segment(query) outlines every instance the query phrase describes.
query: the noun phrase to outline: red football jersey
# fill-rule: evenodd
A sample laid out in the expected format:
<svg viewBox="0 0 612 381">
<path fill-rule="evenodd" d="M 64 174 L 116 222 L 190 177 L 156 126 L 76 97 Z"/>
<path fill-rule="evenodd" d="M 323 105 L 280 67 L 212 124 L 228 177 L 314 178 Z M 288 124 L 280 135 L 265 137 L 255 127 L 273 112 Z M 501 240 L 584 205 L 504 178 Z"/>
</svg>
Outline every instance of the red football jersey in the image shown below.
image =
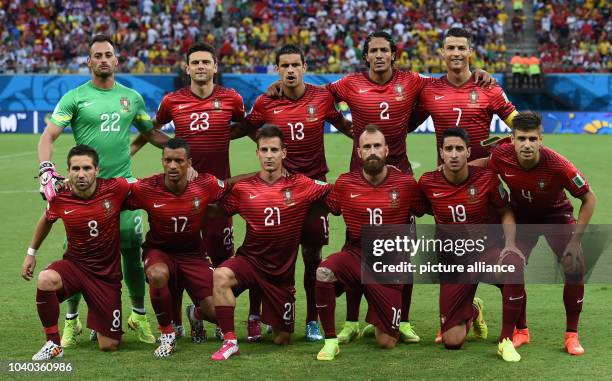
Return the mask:
<svg viewBox="0 0 612 381">
<path fill-rule="evenodd" d="M 431 79 L 410 71 L 394 70 L 392 78 L 386 84 L 380 85 L 373 82 L 369 79 L 367 72 L 349 74 L 336 82 L 326 85 L 338 102 L 343 101 L 347 103 L 350 108 L 352 116 L 354 140 L 350 167 L 351 171 L 361 169 L 362 165 L 356 151 L 360 136 L 368 124 L 375 124 L 384 133 L 389 149 L 387 164 L 395 166 L 405 173 L 412 173 L 406 150 L 406 138 L 408 131 L 408 123 L 418 97 L 424 87 Z"/>
<path fill-rule="evenodd" d="M 259 128 L 265 124 L 272 124 L 278 126 L 283 131 L 287 148 L 287 156 L 283 163 L 284 167 L 292 173 L 301 173 L 308 177 L 316 179 L 324 179 L 328 169 L 326 162 L 324 150 L 324 124 L 326 120 L 333 125 L 342 119 L 342 114 L 336 110 L 333 96 L 324 88 L 306 84 L 306 90 L 302 97 L 296 100 L 292 100 L 284 97 L 280 98 L 271 98 L 264 94 L 258 97 L 251 112 L 246 119 L 252 127 Z"/>
<path fill-rule="evenodd" d="M 202 174 L 197 178 L 189 183 L 183 193 L 176 195 L 167 189 L 164 184 L 164 174 L 159 174 L 138 181 L 132 185 L 132 191 L 124 206 L 132 210 L 143 209 L 147 211 L 150 229 L 146 235 L 145 246 L 159 249 L 167 253 L 184 253 L 198 255 L 203 255 L 202 226 L 206 205 L 215 202 L 225 194 L 227 188 L 224 182 L 209 174 Z"/>
<path fill-rule="evenodd" d="M 438 164 L 443 164 L 438 151 L 442 146 L 442 137 L 445 130 L 452 127 L 461 127 L 468 132 L 470 140 L 471 155 L 469 160 L 473 160 L 486 157 L 490 154 L 489 147 L 481 147 L 480 142 L 488 138 L 490 130 L 490 123 L 495 113 L 502 119 L 510 115 L 515 109 L 514 105 L 507 98 L 501 87 L 497 86 L 490 89 L 482 89 L 474 82 L 473 77 L 460 87 L 456 87 L 449 82 L 446 75 L 427 84 L 420 94 L 418 101 L 417 113 L 424 115 L 428 114 L 432 117 L 436 135 L 437 145 Z"/>
<path fill-rule="evenodd" d="M 485 168 L 469 166 L 469 174 L 467 180 L 460 184 L 450 183 L 445 177 L 441 169 L 423 174 L 419 180 L 419 187 L 430 203 L 436 224 L 497 224 L 501 222 L 497 209 L 501 209 L 508 204 L 508 196 L 499 179 L 493 171 Z"/>
<path fill-rule="evenodd" d="M 84 270 L 97 276 L 116 281 L 121 279 L 120 254 L 120 231 L 119 227 L 121 207 L 130 190 L 131 186 L 125 178 L 103 179 L 98 178 L 94 194 L 88 199 L 82 199 L 78 197 L 70 190 L 66 189 L 58 193 L 57 197 L 47 205 L 46 218 L 50 221 L 62 219 L 66 231 L 67 241 L 67 249 L 63 258 L 75 263 Z"/>
<path fill-rule="evenodd" d="M 326 195 L 331 190 L 331 185 L 317 180 L 310 179 L 300 174 L 295 174 L 281 178 L 273 184 L 268 184 L 257 175 L 237 182 L 232 188 L 222 205 L 228 215 L 240 214 L 247 223 L 246 234 L 243 244 L 237 251 L 236 256 L 242 255 L 259 270 L 268 275 L 284 280 L 294 280 L 295 263 L 304 219 L 312 203 Z"/>
<path fill-rule="evenodd" d="M 164 124 L 173 121 L 175 129 L 175 136 L 186 140 L 190 147 L 194 168 L 201 173 L 209 173 L 220 178 L 225 179 L 230 177 L 229 152 L 231 122 L 244 116 L 244 107 L 242 97 L 234 90 L 215 85 L 212 94 L 206 98 L 200 98 L 191 91 L 189 86 L 164 96 L 156 115 L 157 122 Z"/>
<path fill-rule="evenodd" d="M 544 216 L 558 214 L 573 214 L 573 206 L 563 190 L 567 190 L 575 197 L 580 197 L 589 191 L 590 187 L 585 178 L 570 161 L 554 151 L 545 147 L 540 148 L 540 160 L 537 166 L 529 170 L 523 169 L 518 162 L 517 154 L 512 144 L 502 144 L 493 150 L 488 166 L 500 175 L 502 179 L 509 187 L 511 196 L 511 203 L 518 219 L 523 223 L 528 220 L 535 220 Z"/>
<path fill-rule="evenodd" d="M 410 215 L 421 215 L 425 213 L 426 202 L 423 198 L 416 182 L 412 175 L 403 173 L 389 168 L 386 179 L 378 185 L 373 185 L 365 179 L 361 170 L 342 174 L 335 183 L 333 189 L 327 197 L 326 202 L 332 214 L 338 215 L 342 214 L 346 225 L 346 241 L 343 251 L 351 251 L 361 255 L 361 230 L 363 225 L 402 224 L 408 224 Z"/>
</svg>

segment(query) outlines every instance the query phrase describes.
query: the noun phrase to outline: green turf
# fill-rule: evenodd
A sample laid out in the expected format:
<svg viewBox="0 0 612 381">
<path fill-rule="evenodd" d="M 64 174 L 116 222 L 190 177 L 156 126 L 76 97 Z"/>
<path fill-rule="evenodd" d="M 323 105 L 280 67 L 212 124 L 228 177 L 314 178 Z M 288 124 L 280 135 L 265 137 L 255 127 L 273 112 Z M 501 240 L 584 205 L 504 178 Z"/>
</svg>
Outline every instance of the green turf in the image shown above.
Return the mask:
<svg viewBox="0 0 612 381">
<path fill-rule="evenodd" d="M 214 363 L 208 358 L 220 345 L 215 340 L 198 346 L 185 339 L 179 341 L 176 355 L 171 359 L 160 360 L 153 357 L 154 346 L 137 342 L 133 333 L 127 331 L 119 353 L 103 354 L 82 335 L 78 349 L 66 349 L 65 360 L 74 361 L 78 377 L 94 379 L 177 379 L 190 378 L 207 379 L 211 377 L 227 379 L 435 379 L 612 379 L 612 351 L 609 346 L 612 289 L 604 285 L 587 285 L 580 331 L 586 354 L 579 358 L 570 357 L 563 350 L 564 315 L 561 285 L 528 285 L 529 298 L 528 317 L 533 343 L 520 349 L 523 360 L 517 364 L 507 364 L 495 357 L 496 337 L 500 329 L 501 307 L 499 291 L 491 286 L 481 286 L 478 293 L 485 301 L 485 312 L 489 325 L 490 338 L 483 342 L 470 339 L 461 351 L 447 351 L 432 342 L 438 326 L 438 287 L 430 285 L 416 285 L 410 316 L 423 340 L 420 344 L 403 345 L 388 351 L 378 350 L 371 339 L 341 347 L 342 353 L 334 363 L 320 363 L 314 359 L 322 344 L 304 342 L 304 297 L 301 285 L 302 267 L 298 258 L 296 337 L 293 346 L 277 348 L 268 341 L 262 344 L 241 343 L 241 355 L 222 364 Z M 45 206 L 37 192 L 36 135 L 1 135 L 0 171 L 4 180 L 0 183 L 2 239 L 0 243 L 3 264 L 0 268 L 3 290 L 0 296 L 0 361 L 29 359 L 43 344 L 43 335 L 34 304 L 35 283 L 20 279 L 20 267 L 36 221 Z M 612 222 L 609 164 L 606 159 L 612 138 L 605 136 L 568 135 L 564 136 L 546 136 L 546 144 L 561 152 L 581 169 L 598 195 L 598 203 L 593 222 L 603 224 Z M 409 153 L 418 174 L 433 167 L 435 155 L 433 135 L 416 135 L 408 138 Z M 343 136 L 326 136 L 326 148 L 331 182 L 348 167 L 350 144 Z M 244 140 L 232 143 L 231 153 L 233 174 L 258 170 L 253 142 Z M 37 272 L 47 264 L 61 257 L 63 227 L 59 222 L 40 250 Z M 161 170 L 159 150 L 147 146 L 135 159 L 135 175 L 144 176 Z M 341 218 L 331 218 L 331 243 L 324 251 L 325 256 L 337 251 L 343 243 L 344 227 Z M 243 296 L 237 302 L 236 325 L 240 340 L 246 336 L 247 297 Z M 54 156 L 63 172 L 65 156 L 73 141 L 70 136 L 63 136 L 57 141 Z M 244 222 L 236 217 L 236 242 L 240 243 L 244 234 Z M 344 296 L 338 299 L 337 318 L 340 328 L 344 313 Z M 129 301 L 124 293 L 123 316 L 129 311 Z M 149 319 L 155 326 L 155 317 L 147 301 Z M 361 318 L 365 316 L 366 303 L 362 302 Z M 81 317 L 86 317 L 86 306 L 82 304 Z M 431 223 L 430 217 L 420 222 Z"/>
</svg>

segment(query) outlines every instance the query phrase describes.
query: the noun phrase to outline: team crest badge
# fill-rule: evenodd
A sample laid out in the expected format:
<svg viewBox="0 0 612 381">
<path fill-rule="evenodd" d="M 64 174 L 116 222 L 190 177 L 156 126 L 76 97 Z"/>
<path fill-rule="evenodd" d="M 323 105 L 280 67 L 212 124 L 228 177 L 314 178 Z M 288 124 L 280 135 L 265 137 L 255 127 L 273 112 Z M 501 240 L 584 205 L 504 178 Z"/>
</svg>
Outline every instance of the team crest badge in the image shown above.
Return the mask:
<svg viewBox="0 0 612 381">
<path fill-rule="evenodd" d="M 287 188 L 282 191 L 283 193 L 284 204 L 287 206 L 290 206 L 295 204 L 295 200 L 293 198 L 292 190 L 289 188 Z"/>
<path fill-rule="evenodd" d="M 538 186 L 539 190 L 545 190 L 543 189 L 547 186 L 546 185 L 545 181 L 541 179 L 541 180 L 538 181 Z"/>
<path fill-rule="evenodd" d="M 398 190 L 394 189 L 389 192 L 389 197 L 391 205 L 392 206 L 396 207 L 398 205 L 400 197 L 400 193 Z"/>
<path fill-rule="evenodd" d="M 212 102 L 212 106 L 215 111 L 221 111 L 222 107 L 222 103 L 220 99 L 214 99 Z"/>
<path fill-rule="evenodd" d="M 125 112 L 129 112 L 130 110 L 129 111 L 130 102 L 128 98 L 126 97 L 122 97 L 120 100 L 120 105 L 124 108 L 120 111 Z"/>
<path fill-rule="evenodd" d="M 105 213 L 108 214 L 112 213 L 112 204 L 110 200 L 109 199 L 105 199 L 102 204 L 104 209 Z"/>
<path fill-rule="evenodd" d="M 400 84 L 396 85 L 395 90 L 397 95 L 395 99 L 398 101 L 400 101 L 404 99 L 404 89 Z"/>
<path fill-rule="evenodd" d="M 470 202 L 474 202 L 476 201 L 477 193 L 477 189 L 475 186 L 471 185 L 468 189 L 469 200 Z"/>
<path fill-rule="evenodd" d="M 469 94 L 469 99 L 470 103 L 467 105 L 470 107 L 478 107 L 478 103 L 479 95 L 476 91 L 471 91 Z"/>
<path fill-rule="evenodd" d="M 197 197 L 193 199 L 193 205 L 194 209 L 198 210 L 199 209 L 200 209 L 201 202 L 200 198 Z"/>
<path fill-rule="evenodd" d="M 317 120 L 316 113 L 316 109 L 315 105 L 308 105 L 307 108 L 307 120 L 310 121 L 315 121 Z"/>
</svg>

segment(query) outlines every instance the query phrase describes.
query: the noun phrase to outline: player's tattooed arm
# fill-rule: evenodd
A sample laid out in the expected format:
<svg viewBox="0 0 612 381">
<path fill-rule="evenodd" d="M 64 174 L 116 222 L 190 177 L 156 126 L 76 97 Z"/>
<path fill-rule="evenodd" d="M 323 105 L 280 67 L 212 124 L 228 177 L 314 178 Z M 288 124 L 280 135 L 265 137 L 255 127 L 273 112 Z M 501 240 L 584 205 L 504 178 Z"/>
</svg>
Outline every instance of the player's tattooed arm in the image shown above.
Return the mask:
<svg viewBox="0 0 612 381">
<path fill-rule="evenodd" d="M 497 80 L 490 74 L 487 72 L 481 69 L 476 69 L 474 72 L 474 82 L 482 88 L 490 88 L 498 84 Z"/>
<path fill-rule="evenodd" d="M 34 231 L 30 246 L 22 265 L 21 274 L 22 278 L 28 281 L 32 279 L 33 277 L 36 264 L 35 254 L 49 233 L 52 227 L 54 222 L 48 220 L 44 212 L 39 219 Z M 31 250 L 33 254 L 29 254 Z"/>
<path fill-rule="evenodd" d="M 316 279 L 317 281 L 329 283 L 330 282 L 336 282 L 337 280 L 334 273 L 328 268 L 326 267 L 318 267 L 316 273 Z"/>
</svg>

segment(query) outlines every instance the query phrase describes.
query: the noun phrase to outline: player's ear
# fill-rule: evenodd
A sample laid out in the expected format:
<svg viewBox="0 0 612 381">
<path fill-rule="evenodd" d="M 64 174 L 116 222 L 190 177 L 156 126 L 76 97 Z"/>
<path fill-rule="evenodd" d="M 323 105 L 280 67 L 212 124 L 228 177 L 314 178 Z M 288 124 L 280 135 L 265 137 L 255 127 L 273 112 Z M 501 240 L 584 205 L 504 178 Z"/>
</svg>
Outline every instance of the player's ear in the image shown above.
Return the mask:
<svg viewBox="0 0 612 381">
<path fill-rule="evenodd" d="M 186 63 L 185 64 L 184 70 L 187 75 L 190 75 L 190 72 L 189 65 L 190 64 Z"/>
<path fill-rule="evenodd" d="M 468 160 L 471 155 L 471 148 L 469 147 L 467 147 L 467 156 Z"/>
<path fill-rule="evenodd" d="M 307 67 L 308 67 L 306 62 L 304 62 L 303 65 L 303 71 L 305 72 L 307 71 Z"/>
</svg>

